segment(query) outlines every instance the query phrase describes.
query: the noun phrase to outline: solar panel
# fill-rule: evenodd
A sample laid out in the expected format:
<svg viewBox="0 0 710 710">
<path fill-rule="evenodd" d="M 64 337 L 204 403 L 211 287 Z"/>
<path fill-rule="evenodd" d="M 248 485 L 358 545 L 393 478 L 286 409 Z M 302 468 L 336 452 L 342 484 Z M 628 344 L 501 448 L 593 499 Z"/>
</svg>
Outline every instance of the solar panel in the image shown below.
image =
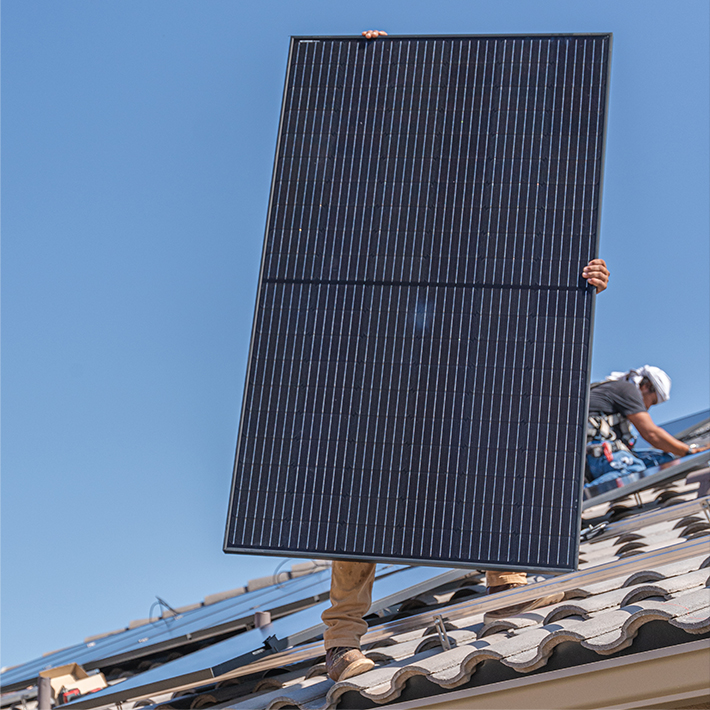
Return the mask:
<svg viewBox="0 0 710 710">
<path fill-rule="evenodd" d="M 323 611 L 330 603 L 325 602 L 304 610 L 295 612 L 273 622 L 270 627 L 271 643 L 262 629 L 253 629 L 149 670 L 95 693 L 88 694 L 66 706 L 75 708 L 94 708 L 122 702 L 193 683 L 206 682 L 240 667 L 248 665 L 276 652 L 320 637 L 325 627 L 320 618 Z M 374 581 L 370 613 L 376 613 L 419 594 L 459 579 L 467 573 L 458 569 L 447 570 L 408 567 L 379 577 Z"/>
<path fill-rule="evenodd" d="M 696 436 L 703 436 L 706 432 L 706 428 L 710 423 L 710 408 L 660 425 L 665 430 L 673 436 L 682 440 L 691 439 Z M 636 445 L 638 449 L 638 442 Z"/>
<path fill-rule="evenodd" d="M 6 689 L 21 688 L 34 681 L 40 671 L 70 663 L 78 663 L 87 670 L 99 669 L 110 670 L 112 666 L 222 634 L 239 630 L 252 623 L 255 611 L 269 611 L 274 617 L 294 608 L 311 604 L 328 594 L 330 583 L 330 568 L 184 612 L 174 617 L 163 618 L 114 634 L 82 643 L 12 668 L 0 674 L 0 685 Z M 378 576 L 392 572 L 392 567 L 378 568 Z"/>
<path fill-rule="evenodd" d="M 576 566 L 594 295 L 579 274 L 597 250 L 611 35 L 550 36 L 403 37 L 372 41 L 357 38 L 292 38 L 225 541 L 225 551 L 414 562 L 456 566 L 567 570 Z"/>
</svg>

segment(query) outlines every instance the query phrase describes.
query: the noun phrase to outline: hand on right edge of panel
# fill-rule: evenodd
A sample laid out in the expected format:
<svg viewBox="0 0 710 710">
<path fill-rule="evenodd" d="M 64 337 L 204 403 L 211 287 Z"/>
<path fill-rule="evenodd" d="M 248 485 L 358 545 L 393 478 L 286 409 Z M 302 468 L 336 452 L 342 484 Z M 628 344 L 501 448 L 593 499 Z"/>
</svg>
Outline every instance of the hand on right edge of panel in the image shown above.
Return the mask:
<svg viewBox="0 0 710 710">
<path fill-rule="evenodd" d="M 597 294 L 600 293 L 607 288 L 610 276 L 610 273 L 603 259 L 593 259 L 585 266 L 582 273 L 582 277 L 586 279 L 588 283 L 595 287 Z"/>
</svg>

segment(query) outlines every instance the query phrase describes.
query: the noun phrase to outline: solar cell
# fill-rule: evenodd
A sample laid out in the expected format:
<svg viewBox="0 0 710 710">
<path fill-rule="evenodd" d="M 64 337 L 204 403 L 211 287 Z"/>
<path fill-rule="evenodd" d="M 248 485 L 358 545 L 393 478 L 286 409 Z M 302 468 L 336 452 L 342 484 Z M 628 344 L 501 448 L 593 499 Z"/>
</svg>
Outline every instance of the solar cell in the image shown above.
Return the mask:
<svg viewBox="0 0 710 710">
<path fill-rule="evenodd" d="M 611 35 L 360 39 L 348 38 L 292 38 L 225 543 L 225 551 L 368 559 L 552 571 L 575 568 L 577 553 L 593 298 L 580 273 L 597 250 Z"/>
</svg>

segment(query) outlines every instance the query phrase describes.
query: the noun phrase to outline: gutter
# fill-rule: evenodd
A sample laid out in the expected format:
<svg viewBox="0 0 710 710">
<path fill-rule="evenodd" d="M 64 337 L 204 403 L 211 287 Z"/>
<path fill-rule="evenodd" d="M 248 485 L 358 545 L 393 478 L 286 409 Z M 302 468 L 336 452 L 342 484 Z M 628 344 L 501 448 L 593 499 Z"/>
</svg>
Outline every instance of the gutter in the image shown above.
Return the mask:
<svg viewBox="0 0 710 710">
<path fill-rule="evenodd" d="M 388 710 L 410 710 L 422 708 L 429 710 L 507 710 L 517 708 L 548 710 L 619 710 L 697 707 L 710 701 L 710 683 L 708 679 L 710 664 L 710 638 L 697 641 L 541 674 L 433 696 L 387 706 Z"/>
</svg>

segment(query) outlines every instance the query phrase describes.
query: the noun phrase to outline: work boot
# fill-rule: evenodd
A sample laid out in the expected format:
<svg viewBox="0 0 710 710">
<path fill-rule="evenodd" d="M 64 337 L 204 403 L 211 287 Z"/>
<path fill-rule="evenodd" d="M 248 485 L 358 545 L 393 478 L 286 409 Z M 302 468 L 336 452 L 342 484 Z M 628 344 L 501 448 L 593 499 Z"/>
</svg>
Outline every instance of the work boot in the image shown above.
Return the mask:
<svg viewBox="0 0 710 710">
<path fill-rule="evenodd" d="M 564 592 L 561 592 L 549 595 L 489 611 L 484 614 L 484 622 L 487 623 L 499 620 L 503 618 L 520 614 L 539 608 L 560 602 L 564 599 Z M 493 594 L 513 588 L 527 586 L 523 583 L 510 583 L 487 588 L 487 594 Z"/>
<path fill-rule="evenodd" d="M 375 665 L 373 661 L 369 659 L 357 648 L 337 647 L 326 649 L 326 667 L 329 677 L 334 681 L 344 680 L 371 670 Z"/>
</svg>

